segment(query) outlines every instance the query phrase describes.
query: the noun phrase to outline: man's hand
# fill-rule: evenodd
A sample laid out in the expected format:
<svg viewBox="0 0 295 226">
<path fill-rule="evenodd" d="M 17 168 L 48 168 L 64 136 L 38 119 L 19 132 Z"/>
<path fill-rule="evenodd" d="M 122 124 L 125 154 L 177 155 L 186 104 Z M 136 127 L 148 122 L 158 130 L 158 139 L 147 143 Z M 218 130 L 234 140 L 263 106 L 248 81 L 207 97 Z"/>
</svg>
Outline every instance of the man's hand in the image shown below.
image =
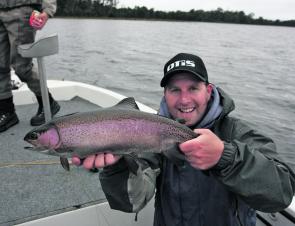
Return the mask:
<svg viewBox="0 0 295 226">
<path fill-rule="evenodd" d="M 197 129 L 193 131 L 199 135 L 197 138 L 187 141 L 179 145 L 180 150 L 185 154 L 186 158 L 193 167 L 202 170 L 206 170 L 212 167 L 217 164 L 220 159 L 224 149 L 224 144 L 213 132 L 208 129 Z"/>
<path fill-rule="evenodd" d="M 42 29 L 45 25 L 48 19 L 48 16 L 46 12 L 43 12 L 39 14 L 35 14 L 30 21 L 30 25 L 34 28 L 38 30 Z M 31 13 L 34 14 L 34 12 Z"/>
<path fill-rule="evenodd" d="M 120 156 L 115 155 L 108 153 L 104 154 L 104 153 L 102 154 L 92 155 L 85 158 L 83 162 L 83 166 L 84 168 L 89 170 L 95 168 L 102 168 L 115 163 L 120 159 Z M 82 164 L 82 160 L 80 158 L 76 157 L 72 157 L 72 162 L 73 164 L 78 166 Z"/>
</svg>

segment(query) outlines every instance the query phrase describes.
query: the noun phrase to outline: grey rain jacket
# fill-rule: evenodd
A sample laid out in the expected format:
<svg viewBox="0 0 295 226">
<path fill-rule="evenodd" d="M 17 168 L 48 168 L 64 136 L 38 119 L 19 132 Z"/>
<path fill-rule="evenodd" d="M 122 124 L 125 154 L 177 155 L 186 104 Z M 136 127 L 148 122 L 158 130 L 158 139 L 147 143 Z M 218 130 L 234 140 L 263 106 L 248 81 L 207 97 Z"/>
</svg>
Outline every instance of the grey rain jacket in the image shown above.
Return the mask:
<svg viewBox="0 0 295 226">
<path fill-rule="evenodd" d="M 53 16 L 56 11 L 56 9 L 57 5 L 56 0 L 1 0 L 0 3 L 0 10 L 3 9 L 5 10 L 8 9 L 24 6 L 36 6 L 41 12 L 41 10 L 45 12 L 51 17 L 53 17 Z"/>
<path fill-rule="evenodd" d="M 217 88 L 222 108 L 222 111 L 209 128 L 224 142 L 224 152 L 219 162 L 212 169 L 205 171 L 198 170 L 185 163 L 184 167 L 178 167 L 160 154 L 146 154 L 139 159 L 140 166 L 137 175 L 130 173 L 123 158 L 113 165 L 104 168 L 100 175 L 101 184 L 111 208 L 127 212 L 139 212 L 153 196 L 156 190 L 155 201 L 155 207 L 154 226 L 206 226 L 210 225 L 227 226 L 254 226 L 256 222 L 255 210 L 267 212 L 275 212 L 285 209 L 291 202 L 294 194 L 295 182 L 295 176 L 291 169 L 281 160 L 276 151 L 276 147 L 272 140 L 266 137 L 249 127 L 246 122 L 228 115 L 234 108 L 233 100 L 219 88 Z"/>
</svg>

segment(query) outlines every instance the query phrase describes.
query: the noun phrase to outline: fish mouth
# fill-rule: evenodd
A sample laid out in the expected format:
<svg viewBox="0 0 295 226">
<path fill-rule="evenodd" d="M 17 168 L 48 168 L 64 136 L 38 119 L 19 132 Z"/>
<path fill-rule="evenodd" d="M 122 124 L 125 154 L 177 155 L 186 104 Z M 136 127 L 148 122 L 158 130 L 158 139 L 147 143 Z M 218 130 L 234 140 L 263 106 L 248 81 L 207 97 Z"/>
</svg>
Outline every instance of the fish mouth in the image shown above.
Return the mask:
<svg viewBox="0 0 295 226">
<path fill-rule="evenodd" d="M 27 150 L 36 151 L 44 153 L 46 153 L 47 150 L 48 152 L 48 150 L 41 147 L 33 146 L 25 146 L 24 149 Z"/>
<path fill-rule="evenodd" d="M 39 135 L 39 133 L 34 131 L 30 132 L 25 135 L 24 140 L 30 143 L 33 141 L 38 139 Z"/>
<path fill-rule="evenodd" d="M 24 149 L 32 151 L 38 152 L 43 154 L 56 155 L 56 152 L 54 150 L 46 149 L 42 147 L 26 146 L 25 145 Z"/>
</svg>

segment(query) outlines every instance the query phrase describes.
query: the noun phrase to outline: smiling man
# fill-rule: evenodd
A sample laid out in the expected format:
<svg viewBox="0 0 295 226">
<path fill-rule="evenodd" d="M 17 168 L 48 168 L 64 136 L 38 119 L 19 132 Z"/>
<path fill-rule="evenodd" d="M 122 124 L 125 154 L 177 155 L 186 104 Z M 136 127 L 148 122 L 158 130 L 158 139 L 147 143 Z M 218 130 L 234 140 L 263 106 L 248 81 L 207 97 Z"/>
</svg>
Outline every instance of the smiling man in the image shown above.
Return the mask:
<svg viewBox="0 0 295 226">
<path fill-rule="evenodd" d="M 212 90 L 212 84 L 206 84 L 195 79 L 191 74 L 187 73 L 180 73 L 172 78 L 171 78 L 165 89 L 165 96 L 167 104 L 168 110 L 174 119 L 183 118 L 188 126 L 192 126 L 198 122 L 203 117 L 205 113 L 207 108 L 207 104 L 210 99 Z"/>
<path fill-rule="evenodd" d="M 203 117 L 205 113 L 207 108 L 207 104 L 210 100 L 213 86 L 208 83 L 208 78 L 205 66 L 201 60 L 196 56 L 188 55 L 189 57 L 183 59 L 188 59 L 192 58 L 192 60 L 182 60 L 183 54 L 179 54 L 173 58 L 165 65 L 164 70 L 164 76 L 161 82 L 161 86 L 166 88 L 164 90 L 164 95 L 167 103 L 168 111 L 173 119 L 181 118 L 185 119 L 187 126 L 192 126 L 198 122 Z M 197 62 L 200 62 L 197 68 Z"/>
<path fill-rule="evenodd" d="M 97 168 L 103 168 L 100 177 L 101 184 L 109 203 L 112 208 L 128 212 L 139 212 L 153 196 L 155 192 L 155 207 L 154 226 L 209 226 L 213 225 L 224 226 L 254 226 L 256 222 L 255 210 L 267 212 L 274 212 L 282 210 L 290 204 L 294 195 L 295 181 L 294 173 L 281 159 L 278 155 L 273 141 L 250 127 L 245 121 L 229 116 L 230 112 L 234 110 L 234 102 L 224 91 L 209 82 L 206 68 L 201 58 L 195 55 L 180 52 L 164 65 L 164 76 L 161 81 L 161 85 L 164 89 L 164 94 L 160 106 L 159 114 L 173 119 L 182 121 L 195 132 L 198 136 L 179 145 L 179 149 L 186 157 L 182 167 L 177 166 L 168 159 L 159 154 L 146 154 L 138 159 L 139 167 L 136 176 L 130 172 L 124 158 L 110 154 L 102 154 L 90 156 L 84 160 L 83 165 L 86 169 Z M 77 158 L 73 158 L 73 163 L 78 165 L 82 162 Z"/>
</svg>

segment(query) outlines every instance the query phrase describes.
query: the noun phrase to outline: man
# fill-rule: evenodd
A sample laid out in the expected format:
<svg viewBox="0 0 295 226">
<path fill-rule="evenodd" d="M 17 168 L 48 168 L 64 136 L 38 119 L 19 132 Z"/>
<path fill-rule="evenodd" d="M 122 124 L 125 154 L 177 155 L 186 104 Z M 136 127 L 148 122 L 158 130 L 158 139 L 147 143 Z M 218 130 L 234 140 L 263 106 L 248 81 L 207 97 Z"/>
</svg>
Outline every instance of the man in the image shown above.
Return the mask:
<svg viewBox="0 0 295 226">
<path fill-rule="evenodd" d="M 39 104 L 39 107 L 36 115 L 31 118 L 30 122 L 32 126 L 37 126 L 43 124 L 45 120 L 41 94 L 40 84 L 36 69 L 33 67 L 32 58 L 24 58 L 19 54 L 17 52 L 17 46 L 22 44 L 33 43 L 35 38 L 36 29 L 42 29 L 46 23 L 49 17 L 53 16 L 56 10 L 56 0 L 11 0 L 7 1 L 0 1 L 0 132 L 3 132 L 19 122 L 17 115 L 16 115 L 13 101 L 11 80 L 10 73 L 11 66 L 22 82 L 26 82 L 31 91 L 35 94 Z M 49 94 L 52 115 L 54 115 L 58 112 L 60 108 L 59 104 L 55 101 L 50 93 Z M 34 12 L 35 9 L 41 12 L 39 14 Z M 34 16 L 31 16 L 33 12 Z"/>
<path fill-rule="evenodd" d="M 112 208 L 128 212 L 139 212 L 153 196 L 156 190 L 155 205 L 154 226 L 209 226 L 213 225 L 224 226 L 254 226 L 256 222 L 255 210 L 274 212 L 282 210 L 290 204 L 294 193 L 295 183 L 294 173 L 278 156 L 275 145 L 271 139 L 266 137 L 249 127 L 248 123 L 228 115 L 234 108 L 233 100 L 221 89 L 209 83 L 206 69 L 202 59 L 195 55 L 180 53 L 167 62 L 164 68 L 164 76 L 160 83 L 164 90 L 164 95 L 160 107 L 160 114 L 173 119 L 184 119 L 186 125 L 195 131 L 198 137 L 180 144 L 179 149 L 185 156 L 186 160 L 183 167 L 176 166 L 164 156 L 157 154 L 142 155 L 138 161 L 140 165 L 136 176 L 129 172 L 128 167 L 124 159 L 110 154 L 102 154 L 87 157 L 82 164 L 87 169 L 104 167 L 100 175 L 101 185 Z M 73 163 L 79 165 L 81 160 L 73 157 Z"/>
</svg>

